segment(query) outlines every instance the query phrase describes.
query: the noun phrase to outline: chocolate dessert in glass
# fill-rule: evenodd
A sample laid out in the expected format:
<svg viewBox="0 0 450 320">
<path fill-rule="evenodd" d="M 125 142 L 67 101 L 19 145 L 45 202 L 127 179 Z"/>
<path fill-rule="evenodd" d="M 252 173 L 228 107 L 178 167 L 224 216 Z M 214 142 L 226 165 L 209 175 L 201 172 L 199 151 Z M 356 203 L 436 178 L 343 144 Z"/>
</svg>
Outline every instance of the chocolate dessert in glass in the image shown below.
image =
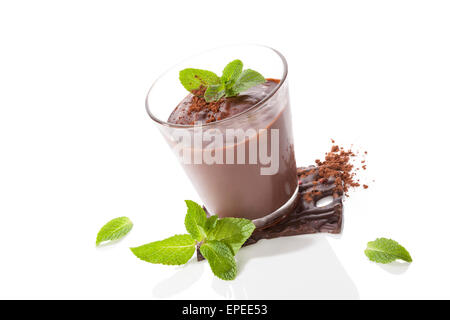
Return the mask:
<svg viewBox="0 0 450 320">
<path fill-rule="evenodd" d="M 214 214 L 220 217 L 235 217 L 251 219 L 258 228 L 264 226 L 289 212 L 297 202 L 298 188 L 287 78 L 287 64 L 285 58 L 277 51 L 269 47 L 254 45 L 236 45 L 214 49 L 192 57 L 174 66 L 159 77 L 149 90 L 146 101 L 147 112 L 156 124 L 183 167 L 209 214 Z"/>
</svg>

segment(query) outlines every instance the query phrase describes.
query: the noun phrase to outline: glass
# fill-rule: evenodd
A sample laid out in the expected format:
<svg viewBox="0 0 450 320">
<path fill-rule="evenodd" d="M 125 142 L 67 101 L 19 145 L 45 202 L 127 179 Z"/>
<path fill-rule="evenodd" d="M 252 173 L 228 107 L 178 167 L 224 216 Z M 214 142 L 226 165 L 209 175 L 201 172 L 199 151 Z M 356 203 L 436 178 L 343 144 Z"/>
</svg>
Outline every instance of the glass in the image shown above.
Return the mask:
<svg viewBox="0 0 450 320">
<path fill-rule="evenodd" d="M 284 214 L 296 204 L 298 188 L 287 77 L 287 62 L 279 52 L 269 47 L 254 45 L 234 45 L 214 49 L 189 58 L 171 68 L 158 78 L 149 90 L 146 101 L 147 111 L 176 155 L 208 211 L 221 217 L 241 217 L 253 220 L 257 226 L 263 226 Z M 205 124 L 183 125 L 166 122 L 172 112 L 188 93 L 179 82 L 179 71 L 185 68 L 194 68 L 210 70 L 220 75 L 223 68 L 227 63 L 237 58 L 243 61 L 245 68 L 256 70 L 275 83 L 263 99 L 241 113 L 222 120 Z"/>
</svg>

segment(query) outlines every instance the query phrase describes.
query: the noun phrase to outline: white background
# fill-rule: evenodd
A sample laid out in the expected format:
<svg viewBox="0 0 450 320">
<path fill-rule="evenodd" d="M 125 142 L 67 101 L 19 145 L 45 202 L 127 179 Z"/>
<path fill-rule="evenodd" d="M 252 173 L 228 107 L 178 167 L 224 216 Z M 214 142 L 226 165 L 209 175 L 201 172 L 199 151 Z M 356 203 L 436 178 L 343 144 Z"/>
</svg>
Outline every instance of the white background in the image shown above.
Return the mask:
<svg viewBox="0 0 450 320">
<path fill-rule="evenodd" d="M 448 184 L 450 81 L 450 3 L 446 1 L 117 1 L 4 1 L 0 6 L 0 298 L 408 298 L 450 298 L 448 235 L 450 211 L 446 203 Z M 235 282 L 224 282 L 214 278 L 206 263 L 193 262 L 182 268 L 147 264 L 135 258 L 127 248 L 183 232 L 184 199 L 200 200 L 144 109 L 144 99 L 148 88 L 161 72 L 186 56 L 219 45 L 241 42 L 266 44 L 282 51 L 289 63 L 289 79 L 294 121 L 296 156 L 299 165 L 310 164 L 330 148 L 330 137 L 346 147 L 352 144 L 369 152 L 367 178 L 371 187 L 367 190 L 354 192 L 345 204 L 345 227 L 342 236 L 302 236 L 268 241 L 243 249 L 237 256 L 240 272 Z M 415 261 L 410 265 L 382 266 L 369 262 L 363 252 L 367 242 L 380 236 L 393 237 L 408 249 Z M 129 236 L 113 246 L 97 249 L 94 245 L 97 231 L 108 219 L 128 215 L 136 225 Z"/>
</svg>

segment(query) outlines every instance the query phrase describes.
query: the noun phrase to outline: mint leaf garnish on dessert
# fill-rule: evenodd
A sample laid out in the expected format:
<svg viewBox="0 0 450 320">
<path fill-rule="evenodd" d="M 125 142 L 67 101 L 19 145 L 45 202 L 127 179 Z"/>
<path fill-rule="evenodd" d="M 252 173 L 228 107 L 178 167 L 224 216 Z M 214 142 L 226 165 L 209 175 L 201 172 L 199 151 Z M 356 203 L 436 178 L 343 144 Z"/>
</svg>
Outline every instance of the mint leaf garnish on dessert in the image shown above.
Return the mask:
<svg viewBox="0 0 450 320">
<path fill-rule="evenodd" d="M 224 280 L 231 280 L 235 278 L 237 273 L 236 263 L 234 257 L 243 244 L 250 236 L 256 227 L 251 220 L 240 218 L 226 218 L 220 219 L 216 216 L 207 217 L 205 212 L 202 207 L 193 201 L 186 200 L 187 209 L 187 213 L 185 217 L 185 227 L 189 234 L 179 235 L 174 236 L 161 241 L 156 241 L 134 248 L 130 248 L 133 253 L 140 259 L 150 263 L 170 265 L 179 265 L 187 263 L 194 254 L 197 244 L 200 246 L 200 251 L 207 260 L 214 274 L 218 277 Z"/>
<path fill-rule="evenodd" d="M 102 242 L 109 241 L 118 240 L 124 236 L 132 229 L 133 225 L 132 221 L 127 217 L 120 217 L 112 220 L 105 224 L 97 234 L 96 242 L 96 246 L 100 245 Z"/>
<path fill-rule="evenodd" d="M 215 84 L 208 86 L 204 93 L 204 98 L 206 102 L 211 102 L 220 100 L 226 93 L 224 84 L 220 83 L 222 84 Z"/>
<path fill-rule="evenodd" d="M 216 84 L 220 84 L 221 82 L 220 78 L 213 72 L 205 70 L 189 68 L 181 71 L 180 70 L 179 77 L 182 84 L 188 91 L 192 92 L 192 91 L 201 87 L 207 87 Z"/>
<path fill-rule="evenodd" d="M 239 93 L 247 90 L 254 86 L 255 86 L 261 83 L 265 82 L 265 80 L 263 76 L 257 72 L 253 70 L 249 69 L 245 69 L 241 74 L 231 89 L 234 94 L 232 95 L 236 95 Z"/>
<path fill-rule="evenodd" d="M 221 79 L 224 89 L 225 87 L 226 96 L 229 97 L 237 95 L 240 92 L 235 92 L 233 88 L 236 82 L 241 74 L 243 69 L 243 65 L 242 61 L 238 60 L 233 60 L 235 61 L 230 62 L 224 69 L 222 73 Z"/>
<path fill-rule="evenodd" d="M 192 93 L 195 93 L 195 91 L 203 88 L 205 89 L 204 98 L 207 102 L 219 101 L 222 97 L 231 97 L 236 96 L 240 93 L 249 89 L 252 87 L 265 82 L 267 80 L 259 73 L 250 69 L 243 70 L 243 64 L 241 60 L 236 59 L 226 65 L 220 78 L 213 72 L 200 69 L 188 68 L 180 71 L 179 76 L 180 81 L 185 88 Z"/>
<path fill-rule="evenodd" d="M 243 68 L 243 64 L 241 60 L 236 59 L 226 65 L 222 73 L 221 79 L 223 83 L 227 85 L 228 88 L 230 84 L 231 86 L 234 80 L 235 82 L 239 77 L 242 72 Z"/>
<path fill-rule="evenodd" d="M 379 263 L 385 264 L 390 263 L 398 259 L 403 260 L 407 262 L 412 262 L 412 258 L 407 250 L 397 242 L 393 240 L 385 238 L 379 238 L 374 241 L 368 242 L 367 247 L 365 251 L 366 256 L 372 261 Z"/>
</svg>

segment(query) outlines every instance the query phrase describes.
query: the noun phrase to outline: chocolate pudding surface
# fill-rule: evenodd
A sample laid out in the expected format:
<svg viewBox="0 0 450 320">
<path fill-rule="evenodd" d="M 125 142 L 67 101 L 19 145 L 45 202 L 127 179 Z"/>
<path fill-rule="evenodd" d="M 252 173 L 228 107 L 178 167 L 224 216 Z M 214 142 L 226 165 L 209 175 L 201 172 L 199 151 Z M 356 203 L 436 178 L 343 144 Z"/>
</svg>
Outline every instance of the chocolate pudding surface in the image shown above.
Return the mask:
<svg viewBox="0 0 450 320">
<path fill-rule="evenodd" d="M 271 79 L 267 79 L 266 82 L 255 86 L 237 96 L 225 98 L 223 98 L 216 102 L 207 103 L 203 98 L 204 89 L 199 89 L 185 97 L 178 105 L 169 117 L 168 122 L 170 123 L 186 125 L 203 124 L 222 120 L 229 117 L 242 113 L 249 109 L 269 95 L 276 87 L 279 83 L 279 80 Z"/>
</svg>

